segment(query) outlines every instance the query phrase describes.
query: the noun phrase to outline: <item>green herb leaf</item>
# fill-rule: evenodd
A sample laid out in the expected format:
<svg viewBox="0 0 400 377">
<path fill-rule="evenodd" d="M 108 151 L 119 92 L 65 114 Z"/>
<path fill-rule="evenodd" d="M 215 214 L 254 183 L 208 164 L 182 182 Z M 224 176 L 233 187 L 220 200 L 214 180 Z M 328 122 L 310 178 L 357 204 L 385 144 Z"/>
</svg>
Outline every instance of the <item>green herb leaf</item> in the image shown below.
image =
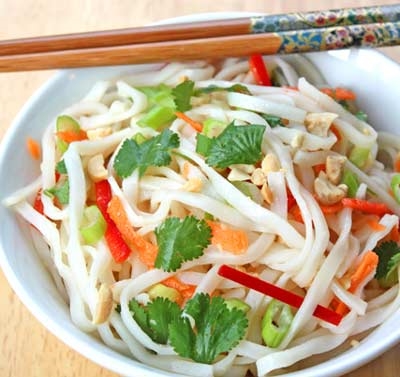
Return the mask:
<svg viewBox="0 0 400 377">
<path fill-rule="evenodd" d="M 149 166 L 166 166 L 170 164 L 171 160 L 170 151 L 179 146 L 179 136 L 175 133 L 169 130 L 163 130 L 160 134 L 145 141 L 139 144 L 133 139 L 126 139 L 118 152 L 113 165 L 118 176 L 125 178 L 131 175 L 135 169 L 139 168 L 139 174 L 141 177 Z"/>
<path fill-rule="evenodd" d="M 223 131 L 219 136 L 210 139 L 209 147 L 205 155 L 207 164 L 214 167 L 221 168 L 225 168 L 233 164 L 253 164 L 259 161 L 262 157 L 261 148 L 262 140 L 265 129 L 265 126 L 259 125 L 234 126 L 231 122 Z"/>
<path fill-rule="evenodd" d="M 178 304 L 166 298 L 156 297 L 152 302 L 148 304 L 147 308 L 147 312 L 149 317 L 149 324 L 152 331 L 152 338 L 156 343 L 166 344 L 168 340 L 169 336 L 169 324 L 178 321 L 181 315 L 181 310 Z"/>
<path fill-rule="evenodd" d="M 155 263 L 155 267 L 160 268 L 166 271 L 175 271 L 181 266 L 183 262 L 192 260 L 199 257 L 203 254 L 203 250 L 210 244 L 211 234 L 211 229 L 204 220 L 199 220 L 192 216 L 187 216 L 182 220 L 176 217 L 169 217 L 159 226 L 155 230 L 157 241 L 159 251 Z"/>
<path fill-rule="evenodd" d="M 398 281 L 397 268 L 400 262 L 400 246 L 394 241 L 387 241 L 380 243 L 373 251 L 379 256 L 379 260 L 375 276 L 385 286 L 394 284 Z"/>
<path fill-rule="evenodd" d="M 144 332 L 150 336 L 152 332 L 151 327 L 150 329 L 149 319 L 147 311 L 145 307 L 140 305 L 138 301 L 135 299 L 131 299 L 128 305 L 129 305 L 129 310 L 132 315 L 134 319 Z"/>
<path fill-rule="evenodd" d="M 69 181 L 70 180 L 66 179 L 64 181 L 51 188 L 44 191 L 45 194 L 51 197 L 55 197 L 58 199 L 59 203 L 65 205 L 69 203 Z"/>
<path fill-rule="evenodd" d="M 194 91 L 194 82 L 190 80 L 185 80 L 174 88 L 172 90 L 172 95 L 174 96 L 174 100 L 176 108 L 177 111 L 184 112 L 191 109 L 192 107 L 190 103 L 191 97 L 193 95 Z"/>
<path fill-rule="evenodd" d="M 188 320 L 182 319 L 170 324 L 170 343 L 178 354 L 185 357 L 189 357 L 197 362 L 211 364 L 219 354 L 231 350 L 244 336 L 248 323 L 246 315 L 243 311 L 235 308 L 228 309 L 223 298 L 219 297 L 210 298 L 208 294 L 199 293 L 195 295 L 192 299 L 188 301 L 183 312 L 189 315 L 194 319 L 195 323 L 196 333 L 191 327 Z"/>
<path fill-rule="evenodd" d="M 64 160 L 60 160 L 56 165 L 56 171 L 60 174 L 67 174 L 67 170 L 66 167 L 65 162 Z"/>
<path fill-rule="evenodd" d="M 196 95 L 204 94 L 208 94 L 213 92 L 220 91 L 235 92 L 244 94 L 251 95 L 251 93 L 247 87 L 243 85 L 239 84 L 235 84 L 229 87 L 220 87 L 216 85 L 210 85 L 206 87 L 196 89 L 195 94 Z"/>
<path fill-rule="evenodd" d="M 281 117 L 275 116 L 273 115 L 260 113 L 259 115 L 264 119 L 267 121 L 271 128 L 273 128 L 279 126 L 285 127 L 285 125 Z"/>
</svg>

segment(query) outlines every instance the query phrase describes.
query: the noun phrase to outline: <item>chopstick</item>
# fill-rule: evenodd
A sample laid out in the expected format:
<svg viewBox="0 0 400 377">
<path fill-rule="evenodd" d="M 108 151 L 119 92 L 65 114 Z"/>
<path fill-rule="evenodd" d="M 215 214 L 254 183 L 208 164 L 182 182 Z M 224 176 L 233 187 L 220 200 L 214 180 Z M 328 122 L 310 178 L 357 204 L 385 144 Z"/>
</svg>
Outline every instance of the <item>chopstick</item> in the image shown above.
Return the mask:
<svg viewBox="0 0 400 377">
<path fill-rule="evenodd" d="M 0 56 L 0 72 L 5 72 L 50 69 L 134 64 L 167 61 L 192 60 L 201 59 L 248 56 L 254 54 L 262 54 L 267 55 L 329 50 L 356 47 L 374 47 L 391 46 L 400 44 L 400 22 L 393 23 L 380 23 L 289 31 L 276 33 L 265 33 L 182 40 L 93 48 Z"/>
<path fill-rule="evenodd" d="M 46 52 L 118 46 L 158 42 L 241 35 L 257 33 L 280 32 L 327 27 L 374 23 L 395 22 L 400 21 L 400 4 L 375 7 L 365 7 L 306 12 L 307 13 L 294 13 L 230 19 L 224 20 L 206 21 L 143 27 L 104 31 L 70 34 L 0 41 L 0 56 Z"/>
</svg>

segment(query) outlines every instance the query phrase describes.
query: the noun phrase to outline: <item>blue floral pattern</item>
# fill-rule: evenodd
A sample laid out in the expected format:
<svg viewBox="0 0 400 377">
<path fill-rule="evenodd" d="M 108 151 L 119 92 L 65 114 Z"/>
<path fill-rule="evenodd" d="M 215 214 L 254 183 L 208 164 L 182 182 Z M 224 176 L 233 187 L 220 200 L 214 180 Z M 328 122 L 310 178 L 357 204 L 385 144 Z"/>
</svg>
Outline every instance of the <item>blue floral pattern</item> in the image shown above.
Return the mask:
<svg viewBox="0 0 400 377">
<path fill-rule="evenodd" d="M 373 24 L 361 26 L 357 25 L 295 31 L 290 31 L 277 34 L 275 35 L 281 39 L 281 44 L 278 53 L 290 53 L 328 50 L 352 47 L 352 46 L 365 47 L 388 46 L 397 44 L 400 37 L 400 22 L 395 23 Z"/>
<path fill-rule="evenodd" d="M 314 28 L 318 28 L 334 26 L 346 26 L 360 24 L 387 22 L 396 22 L 400 21 L 400 4 L 376 7 L 356 8 L 321 11 L 305 13 L 294 13 L 283 15 L 271 15 L 252 18 L 251 32 L 255 33 L 276 32 Z"/>
</svg>

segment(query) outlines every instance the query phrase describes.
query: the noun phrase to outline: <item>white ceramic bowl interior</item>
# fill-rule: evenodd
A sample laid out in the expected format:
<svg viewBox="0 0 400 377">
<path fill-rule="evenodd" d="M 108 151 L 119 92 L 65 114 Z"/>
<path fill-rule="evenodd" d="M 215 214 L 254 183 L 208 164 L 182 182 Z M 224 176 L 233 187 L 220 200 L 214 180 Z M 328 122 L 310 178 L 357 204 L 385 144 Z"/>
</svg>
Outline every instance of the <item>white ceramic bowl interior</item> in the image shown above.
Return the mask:
<svg viewBox="0 0 400 377">
<path fill-rule="evenodd" d="M 115 352 L 90 335 L 82 332 L 71 322 L 68 308 L 61 298 L 50 276 L 42 265 L 27 235 L 27 226 L 21 222 L 12 211 L 0 206 L 0 261 L 2 269 L 15 292 L 26 306 L 44 326 L 69 346 L 93 361 L 117 373 L 131 377 L 174 376 L 172 374 L 158 370 Z M 0 180 L 2 184 L 0 195 L 1 199 L 32 181 L 38 174 L 38 164 L 32 161 L 25 150 L 25 142 L 27 135 L 39 139 L 46 125 L 64 108 L 78 100 L 86 93 L 95 81 L 117 76 L 137 70 L 142 70 L 142 66 L 113 67 L 66 70 L 60 71 L 39 90 L 25 105 L 2 141 L 0 152 Z M 368 50 L 342 51 L 309 54 L 310 59 L 316 64 L 332 86 L 344 86 L 357 89 L 359 106 L 368 113 L 370 122 L 378 128 L 396 132 L 396 126 L 400 119 L 400 106 L 398 106 L 398 96 L 400 84 L 400 66 L 376 51 Z M 397 313 L 363 340 L 360 345 L 318 365 L 285 375 L 301 377 L 338 376 L 356 368 L 376 357 L 400 340 L 400 313 Z"/>
</svg>

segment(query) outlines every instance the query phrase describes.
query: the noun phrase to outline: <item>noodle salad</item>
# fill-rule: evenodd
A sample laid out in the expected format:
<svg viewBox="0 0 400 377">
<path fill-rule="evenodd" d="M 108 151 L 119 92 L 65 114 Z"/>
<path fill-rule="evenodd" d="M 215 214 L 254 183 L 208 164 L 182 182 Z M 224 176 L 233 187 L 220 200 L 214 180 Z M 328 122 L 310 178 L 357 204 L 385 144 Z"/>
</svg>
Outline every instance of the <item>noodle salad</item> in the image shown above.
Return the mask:
<svg viewBox="0 0 400 377">
<path fill-rule="evenodd" d="M 263 57 L 255 55 L 247 59 L 228 59 L 218 62 L 171 63 L 113 81 L 98 81 L 81 101 L 63 110 L 45 130 L 40 145 L 29 139 L 28 147 L 33 157 L 41 156 L 40 177 L 2 201 L 29 223 L 33 243 L 69 308 L 72 320 L 82 331 L 97 334 L 112 349 L 167 372 L 196 376 L 248 375 L 265 376 L 342 345 L 350 347 L 356 336 L 381 324 L 400 307 L 398 272 L 400 261 L 400 137 L 370 127 L 366 113 L 356 107 L 356 93 L 346 88 L 332 88 L 305 56 Z"/>
</svg>

